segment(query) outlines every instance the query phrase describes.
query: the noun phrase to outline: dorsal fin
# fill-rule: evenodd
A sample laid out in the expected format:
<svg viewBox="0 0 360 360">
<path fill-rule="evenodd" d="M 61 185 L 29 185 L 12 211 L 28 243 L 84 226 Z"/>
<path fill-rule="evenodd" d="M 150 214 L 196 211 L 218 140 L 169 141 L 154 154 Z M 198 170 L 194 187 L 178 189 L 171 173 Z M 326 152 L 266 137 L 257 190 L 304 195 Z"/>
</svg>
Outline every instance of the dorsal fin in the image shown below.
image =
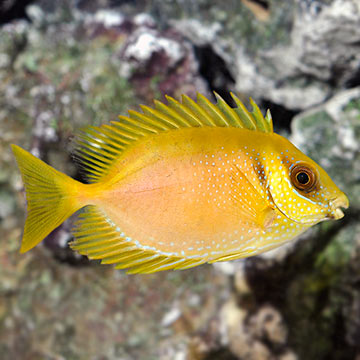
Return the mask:
<svg viewBox="0 0 360 360">
<path fill-rule="evenodd" d="M 96 182 L 106 175 L 112 164 L 126 147 L 144 137 L 167 131 L 175 131 L 180 128 L 193 127 L 233 127 L 268 133 L 273 133 L 272 119 L 269 110 L 264 118 L 254 101 L 250 99 L 253 111 L 249 112 L 239 98 L 234 93 L 230 93 L 236 104 L 236 108 L 232 108 L 215 92 L 217 103 L 213 104 L 201 94 L 197 94 L 196 102 L 183 94 L 181 103 L 170 96 L 166 96 L 168 104 L 155 100 L 153 108 L 141 105 L 142 112 L 129 110 L 128 116 L 119 116 L 120 121 L 112 121 L 110 125 L 103 125 L 98 127 L 90 126 L 81 131 L 77 137 L 77 147 L 75 151 L 76 156 L 80 158 L 80 162 L 85 169 L 91 182 Z"/>
</svg>

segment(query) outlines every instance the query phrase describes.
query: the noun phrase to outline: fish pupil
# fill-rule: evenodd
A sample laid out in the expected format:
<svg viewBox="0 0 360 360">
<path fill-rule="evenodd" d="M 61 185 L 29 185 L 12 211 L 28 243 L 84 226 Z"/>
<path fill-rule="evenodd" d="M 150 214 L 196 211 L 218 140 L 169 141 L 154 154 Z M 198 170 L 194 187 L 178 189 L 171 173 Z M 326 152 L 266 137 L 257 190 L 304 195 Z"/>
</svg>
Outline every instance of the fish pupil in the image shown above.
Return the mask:
<svg viewBox="0 0 360 360">
<path fill-rule="evenodd" d="M 310 180 L 308 174 L 307 174 L 304 172 L 300 172 L 296 177 L 298 182 L 303 185 L 306 185 Z"/>
</svg>

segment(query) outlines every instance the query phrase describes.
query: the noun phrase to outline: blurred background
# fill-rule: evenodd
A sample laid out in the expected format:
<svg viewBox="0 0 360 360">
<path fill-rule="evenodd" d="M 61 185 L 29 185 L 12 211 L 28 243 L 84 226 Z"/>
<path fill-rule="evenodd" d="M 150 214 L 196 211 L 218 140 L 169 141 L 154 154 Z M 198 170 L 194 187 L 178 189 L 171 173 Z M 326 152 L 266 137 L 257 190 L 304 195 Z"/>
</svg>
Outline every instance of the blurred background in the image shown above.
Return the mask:
<svg viewBox="0 0 360 360">
<path fill-rule="evenodd" d="M 152 359 L 197 360 L 280 360 L 360 359 L 360 0 L 153 0 L 2 0 L 0 4 L 0 354 L 1 360 L 74 359 L 112 360 Z M 68 248 L 72 218 L 56 230 L 40 245 L 27 254 L 19 255 L 19 249 L 25 215 L 25 202 L 21 179 L 9 147 L 11 143 L 21 145 L 58 169 L 78 179 L 82 177 L 71 160 L 72 142 L 75 131 L 84 125 L 106 123 L 141 103 L 150 105 L 153 98 L 164 100 L 164 93 L 178 98 L 183 92 L 193 98 L 198 91 L 211 98 L 213 89 L 230 102 L 229 91 L 233 91 L 246 102 L 249 96 L 254 98 L 263 110 L 271 109 L 276 131 L 287 137 L 308 155 L 321 164 L 347 194 L 351 205 L 342 221 L 321 223 L 289 245 L 261 256 L 221 264 L 207 265 L 184 271 L 130 276 L 77 255 Z"/>
</svg>

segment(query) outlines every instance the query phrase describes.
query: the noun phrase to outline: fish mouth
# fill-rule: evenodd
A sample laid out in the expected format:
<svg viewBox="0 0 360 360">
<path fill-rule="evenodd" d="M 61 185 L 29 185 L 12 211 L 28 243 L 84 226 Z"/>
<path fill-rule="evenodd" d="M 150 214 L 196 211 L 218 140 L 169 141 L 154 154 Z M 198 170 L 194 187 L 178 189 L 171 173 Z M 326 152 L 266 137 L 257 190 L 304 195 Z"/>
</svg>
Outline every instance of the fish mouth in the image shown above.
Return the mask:
<svg viewBox="0 0 360 360">
<path fill-rule="evenodd" d="M 349 206 L 349 201 L 346 195 L 345 194 L 341 194 L 340 196 L 335 199 L 329 201 L 329 204 L 331 209 L 331 213 L 330 218 L 337 220 L 343 218 L 344 214 L 343 209 L 347 209 Z"/>
</svg>

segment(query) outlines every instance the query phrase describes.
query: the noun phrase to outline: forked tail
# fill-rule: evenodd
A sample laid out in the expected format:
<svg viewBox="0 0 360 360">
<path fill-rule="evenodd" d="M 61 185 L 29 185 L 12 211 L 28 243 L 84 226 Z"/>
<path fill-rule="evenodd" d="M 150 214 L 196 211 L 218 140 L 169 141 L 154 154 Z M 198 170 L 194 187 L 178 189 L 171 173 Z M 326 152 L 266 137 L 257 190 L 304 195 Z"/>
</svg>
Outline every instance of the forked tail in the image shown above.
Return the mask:
<svg viewBox="0 0 360 360">
<path fill-rule="evenodd" d="M 62 223 L 76 211 L 86 205 L 80 194 L 86 185 L 79 182 L 56 170 L 26 151 L 15 145 L 11 146 L 21 172 L 26 192 L 27 204 L 27 217 L 20 252 L 24 253 L 34 247 L 40 242 L 52 231 Z"/>
</svg>

